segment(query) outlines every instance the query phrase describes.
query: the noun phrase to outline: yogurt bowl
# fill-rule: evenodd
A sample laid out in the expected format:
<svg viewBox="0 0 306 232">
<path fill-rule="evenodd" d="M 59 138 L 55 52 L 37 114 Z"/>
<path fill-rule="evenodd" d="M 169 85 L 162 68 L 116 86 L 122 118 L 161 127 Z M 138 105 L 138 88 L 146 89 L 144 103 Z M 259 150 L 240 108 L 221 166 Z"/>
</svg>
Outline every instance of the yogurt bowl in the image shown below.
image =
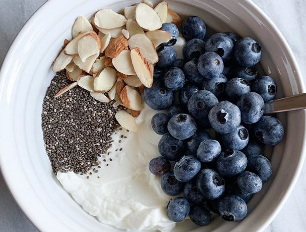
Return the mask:
<svg viewBox="0 0 306 232">
<path fill-rule="evenodd" d="M 55 0 L 46 3 L 29 21 L 16 39 L 10 50 L 2 67 L 0 101 L 1 110 L 0 125 L 1 167 L 3 174 L 12 193 L 19 205 L 34 224 L 42 231 L 120 231 L 120 230 L 104 225 L 81 209 L 77 203 L 66 193 L 53 174 L 50 163 L 45 151 L 41 126 L 41 116 L 43 99 L 46 91 L 54 75 L 50 68 L 51 64 L 62 45 L 63 39 L 71 37 L 71 25 L 80 14 L 88 18 L 101 8 L 111 8 L 118 11 L 139 1 L 120 1 L 110 0 L 102 2 L 98 0 L 77 0 L 72 2 Z M 302 78 L 292 53 L 285 40 L 273 24 L 251 1 L 239 0 L 230 1 L 224 0 L 207 1 L 193 0 L 188 3 L 182 0 L 167 1 L 172 9 L 182 15 L 196 15 L 201 17 L 209 27 L 216 31 L 234 31 L 243 36 L 249 36 L 255 38 L 263 47 L 261 64 L 265 72 L 275 78 L 278 86 L 278 97 L 295 95 L 304 92 Z M 278 115 L 285 128 L 285 137 L 281 144 L 275 147 L 271 157 L 273 172 L 273 176 L 264 186 L 263 191 L 253 197 L 249 204 L 249 214 L 242 222 L 236 223 L 226 222 L 217 217 L 209 226 L 194 229 L 194 231 L 262 231 L 272 221 L 283 205 L 295 184 L 302 167 L 305 156 L 305 111 L 298 111 Z M 182 232 L 185 228 L 179 228 Z"/>
</svg>

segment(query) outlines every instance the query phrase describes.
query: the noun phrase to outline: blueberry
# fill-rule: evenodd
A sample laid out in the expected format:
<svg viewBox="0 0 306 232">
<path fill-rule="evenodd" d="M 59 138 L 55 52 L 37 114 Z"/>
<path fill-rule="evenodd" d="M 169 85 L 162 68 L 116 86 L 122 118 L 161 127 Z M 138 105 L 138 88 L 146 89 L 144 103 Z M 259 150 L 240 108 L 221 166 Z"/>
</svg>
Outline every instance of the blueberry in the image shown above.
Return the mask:
<svg viewBox="0 0 306 232">
<path fill-rule="evenodd" d="M 225 91 L 225 88 L 227 80 L 226 76 L 222 74 L 220 74 L 219 77 L 214 78 L 209 80 L 205 80 L 203 83 L 203 89 L 207 90 L 211 92 L 217 97 L 222 97 Z"/>
<path fill-rule="evenodd" d="M 218 133 L 223 134 L 229 133 L 233 131 L 240 125 L 241 121 L 241 113 L 238 107 L 231 103 L 227 101 L 221 101 L 221 102 L 214 106 L 210 111 L 208 117 L 211 125 Z"/>
<path fill-rule="evenodd" d="M 227 78 L 231 78 L 235 77 L 234 74 L 235 67 L 231 64 L 224 64 L 224 68 L 222 74 L 226 76 Z"/>
<path fill-rule="evenodd" d="M 263 144 L 254 139 L 250 140 L 247 146 L 242 150 L 244 154 L 248 157 L 248 159 L 251 157 L 258 155 L 262 155 L 264 152 L 264 148 Z"/>
<path fill-rule="evenodd" d="M 211 140 L 210 139 L 206 140 L 203 140 L 205 141 L 201 142 L 197 151 L 197 157 L 200 161 L 205 163 L 213 161 L 216 158 L 220 155 L 221 151 L 221 146 L 219 142 L 215 140 Z"/>
<path fill-rule="evenodd" d="M 225 92 L 229 99 L 233 102 L 237 102 L 243 94 L 247 93 L 251 91 L 251 88 L 249 84 L 245 79 L 239 78 L 233 78 L 226 83 Z"/>
<path fill-rule="evenodd" d="M 216 162 L 216 168 L 219 173 L 224 176 L 234 176 L 240 173 L 246 169 L 247 165 L 247 158 L 243 152 L 235 150 L 228 149 L 224 151 L 223 151 L 217 159 Z"/>
<path fill-rule="evenodd" d="M 172 39 L 177 40 L 179 35 L 179 31 L 176 25 L 172 23 L 163 23 L 162 26 L 161 30 L 163 30 L 170 33 L 172 38 Z"/>
<path fill-rule="evenodd" d="M 206 52 L 214 52 L 218 54 L 223 60 L 229 60 L 232 56 L 233 51 L 234 47 L 234 44 L 232 40 L 229 36 L 224 33 L 216 33 L 209 37 L 207 41 L 206 40 L 205 48 Z"/>
<path fill-rule="evenodd" d="M 254 131 L 257 139 L 264 144 L 269 145 L 276 145 L 282 141 L 284 134 L 284 130 L 283 126 L 279 120 L 271 116 L 263 116 L 255 125 Z"/>
<path fill-rule="evenodd" d="M 194 118 L 197 122 L 199 127 L 205 128 L 209 127 L 208 115 L 211 108 L 215 106 L 218 102 L 218 100 L 214 94 L 209 91 L 205 90 L 200 90 L 192 95 L 188 102 L 188 110 L 189 112 Z"/>
<path fill-rule="evenodd" d="M 148 106 L 153 109 L 156 110 L 161 110 L 166 109 L 171 106 L 174 100 L 174 96 L 172 91 L 166 89 L 163 84 L 159 81 L 154 81 L 154 82 L 151 88 L 145 88 L 144 91 L 144 99 Z"/>
<path fill-rule="evenodd" d="M 151 120 L 151 124 L 152 128 L 157 134 L 162 135 L 168 132 L 167 125 L 170 118 L 169 116 L 163 113 L 158 113 L 154 115 Z"/>
<path fill-rule="evenodd" d="M 272 169 L 270 161 L 265 157 L 261 155 L 256 155 L 258 156 L 253 156 L 248 158 L 248 167 L 247 165 L 248 170 L 249 170 L 255 173 L 260 177 L 263 182 L 265 182 L 269 180 L 272 174 Z"/>
<path fill-rule="evenodd" d="M 185 114 L 181 113 L 174 116 L 169 120 L 168 125 L 168 130 L 171 135 L 175 138 L 180 140 L 184 140 L 191 137 L 193 135 L 194 135 L 197 129 L 197 126 L 195 121 L 189 114 Z"/>
<path fill-rule="evenodd" d="M 237 181 L 238 186 L 244 194 L 253 194 L 259 192 L 262 188 L 262 181 L 260 177 L 254 173 L 253 172 L 245 171 L 238 176 Z"/>
<path fill-rule="evenodd" d="M 179 90 L 179 100 L 182 105 L 186 106 L 191 96 L 195 93 L 199 91 L 199 89 L 196 85 L 191 83 L 187 83 L 183 88 Z"/>
<path fill-rule="evenodd" d="M 202 169 L 199 174 L 196 180 L 198 188 L 206 199 L 211 200 L 219 198 L 224 192 L 225 190 L 225 182 L 222 176 L 213 170 L 211 169 Z"/>
<path fill-rule="evenodd" d="M 186 149 L 186 145 L 184 142 L 174 138 L 169 133 L 165 133 L 167 134 L 164 134 L 159 142 L 158 147 L 160 154 L 167 159 L 171 161 L 173 161 L 177 160 L 181 157 L 182 157 Z"/>
<path fill-rule="evenodd" d="M 159 157 L 153 158 L 149 163 L 149 169 L 152 174 L 157 175 L 162 175 L 169 172 L 171 168 L 171 163 L 165 158 L 161 156 Z"/>
<path fill-rule="evenodd" d="M 183 69 L 185 64 L 186 63 L 184 59 L 178 59 L 175 61 L 174 62 L 172 65 L 173 67 L 177 67 L 178 68 Z"/>
<path fill-rule="evenodd" d="M 236 33 L 230 32 L 225 32 L 224 34 L 228 35 L 232 40 L 235 45 L 237 41 L 240 40 L 241 37 Z"/>
<path fill-rule="evenodd" d="M 248 124 L 252 124 L 258 122 L 263 115 L 264 109 L 264 102 L 261 96 L 258 94 L 254 92 L 250 92 L 241 96 L 241 97 L 237 103 L 237 105 L 239 108 L 241 112 L 241 121 L 244 123 Z"/>
<path fill-rule="evenodd" d="M 172 90 L 176 90 L 180 89 L 184 86 L 185 82 L 185 77 L 184 73 L 181 69 L 176 67 L 171 67 L 168 72 L 165 74 L 164 79 L 164 83 L 167 89 Z"/>
<path fill-rule="evenodd" d="M 192 182 L 194 181 L 186 183 L 186 184 L 184 188 L 184 195 L 189 202 L 192 203 L 198 204 L 203 203 L 205 199 L 204 197 L 194 182 Z"/>
<path fill-rule="evenodd" d="M 182 113 L 182 109 L 179 105 L 175 104 L 171 106 L 168 108 L 168 115 L 171 119 L 174 115 L 181 113 Z"/>
<path fill-rule="evenodd" d="M 206 131 L 202 130 L 198 130 L 191 138 L 187 140 L 187 147 L 188 151 L 189 151 L 193 154 L 195 154 L 196 153 L 199 146 L 202 141 L 210 139 L 210 136 Z"/>
<path fill-rule="evenodd" d="M 198 69 L 199 73 L 207 79 L 212 79 L 217 77 L 222 73 L 224 68 L 224 64 L 222 59 L 217 53 L 213 52 L 207 52 L 203 54 L 202 54 L 199 59 L 198 62 Z"/>
<path fill-rule="evenodd" d="M 201 56 L 200 55 L 204 53 L 205 51 L 205 43 L 203 40 L 199 39 L 192 39 L 187 42 L 183 49 L 183 53 L 184 59 L 188 60 L 197 59 Z"/>
<path fill-rule="evenodd" d="M 161 180 L 161 187 L 164 192 L 168 195 L 173 196 L 180 194 L 183 191 L 184 187 L 184 183 L 177 180 L 175 177 L 173 172 L 169 172 L 167 173 L 162 175 Z"/>
<path fill-rule="evenodd" d="M 205 208 L 203 206 L 195 205 L 191 207 L 189 215 L 190 219 L 197 225 L 202 226 L 208 225 L 211 221 L 211 215 L 209 211 Z"/>
<path fill-rule="evenodd" d="M 273 100 L 275 98 L 277 91 L 277 87 L 273 79 L 269 76 L 263 76 L 257 79 L 256 79 L 252 85 L 252 91 L 258 93 L 262 97 L 265 102 Z"/>
<path fill-rule="evenodd" d="M 258 72 L 256 67 L 254 66 L 250 66 L 252 67 L 240 67 L 236 68 L 235 72 L 234 70 L 234 75 L 239 78 L 242 78 L 249 82 L 250 81 L 255 80 L 258 76 Z"/>
<path fill-rule="evenodd" d="M 234 49 L 234 56 L 237 63 L 241 66 L 246 67 L 250 67 L 255 65 L 260 61 L 261 57 L 261 46 L 253 39 L 248 37 L 244 37 L 237 42 Z"/>
<path fill-rule="evenodd" d="M 204 78 L 199 72 L 197 66 L 197 62 L 194 58 L 194 60 L 188 61 L 184 66 L 184 72 L 186 77 L 189 81 L 193 83 L 200 84 L 203 82 Z"/>
<path fill-rule="evenodd" d="M 170 219 L 175 222 L 180 222 L 184 220 L 187 216 L 189 213 L 190 209 L 190 205 L 186 198 L 180 197 L 173 199 L 168 203 L 167 210 L 167 214 Z"/>
<path fill-rule="evenodd" d="M 196 16 L 189 16 L 183 20 L 181 27 L 181 29 L 183 36 L 187 41 L 195 38 L 200 39 L 204 39 L 206 32 L 206 26 L 203 20 L 200 18 Z"/>
<path fill-rule="evenodd" d="M 160 49 L 158 49 L 158 55 L 159 61 L 157 63 L 158 66 L 162 68 L 166 68 L 171 66 L 175 61 L 177 56 L 174 48 L 169 46 L 164 46 Z"/>
<path fill-rule="evenodd" d="M 226 220 L 227 221 L 240 221 L 244 219 L 246 217 L 247 213 L 247 206 L 244 200 L 237 196 L 231 195 L 229 196 L 227 196 L 220 200 L 218 207 L 218 209 L 221 215 L 222 219 Z"/>
<path fill-rule="evenodd" d="M 187 182 L 193 179 L 201 169 L 201 163 L 195 158 L 191 156 L 183 156 L 179 161 L 175 163 L 173 171 L 176 179 L 182 182 Z"/>
<path fill-rule="evenodd" d="M 210 210 L 211 211 L 216 214 L 220 215 L 218 208 L 219 202 L 220 202 L 220 198 L 213 200 L 206 200 L 207 205 Z"/>
<path fill-rule="evenodd" d="M 234 150 L 241 150 L 246 147 L 249 141 L 249 135 L 248 131 L 244 126 L 240 125 L 232 132 L 226 134 L 222 134 L 222 144 L 224 148 L 228 148 Z"/>
<path fill-rule="evenodd" d="M 226 183 L 225 196 L 231 195 L 235 195 L 241 198 L 247 203 L 250 201 L 253 195 L 254 194 L 248 194 L 242 193 L 241 189 L 238 186 L 236 181 L 234 184 L 230 184 Z"/>
</svg>

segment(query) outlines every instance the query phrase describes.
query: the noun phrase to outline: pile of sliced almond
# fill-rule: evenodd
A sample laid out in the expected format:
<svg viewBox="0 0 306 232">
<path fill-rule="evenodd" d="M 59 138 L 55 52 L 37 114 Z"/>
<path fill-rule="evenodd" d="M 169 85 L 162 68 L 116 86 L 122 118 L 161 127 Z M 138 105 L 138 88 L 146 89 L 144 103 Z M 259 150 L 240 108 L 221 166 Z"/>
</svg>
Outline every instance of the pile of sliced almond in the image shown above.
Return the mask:
<svg viewBox="0 0 306 232">
<path fill-rule="evenodd" d="M 122 105 L 127 108 L 126 114 L 120 111 L 116 117 L 120 125 L 125 128 L 134 131 L 138 131 L 135 119 L 140 113 L 143 107 L 143 98 L 141 94 L 143 87 L 151 88 L 153 81 L 154 64 L 158 63 L 158 57 L 156 49 L 160 44 L 165 43 L 171 40 L 171 34 L 160 29 L 163 23 L 170 22 L 177 24 L 181 24 L 181 18 L 172 10 L 168 8 L 168 4 L 164 1 L 155 6 L 148 1 L 136 5 L 125 7 L 124 14 L 117 13 L 110 9 L 104 9 L 100 10 L 89 20 L 82 16 L 77 18 L 72 28 L 72 39 L 64 41 L 63 49 L 53 63 L 53 71 L 57 72 L 65 70 L 67 78 L 74 82 L 59 91 L 54 97 L 59 97 L 66 92 L 77 86 L 89 91 L 91 96 L 98 101 L 105 103 L 109 103 L 115 100 L 115 106 Z"/>
</svg>

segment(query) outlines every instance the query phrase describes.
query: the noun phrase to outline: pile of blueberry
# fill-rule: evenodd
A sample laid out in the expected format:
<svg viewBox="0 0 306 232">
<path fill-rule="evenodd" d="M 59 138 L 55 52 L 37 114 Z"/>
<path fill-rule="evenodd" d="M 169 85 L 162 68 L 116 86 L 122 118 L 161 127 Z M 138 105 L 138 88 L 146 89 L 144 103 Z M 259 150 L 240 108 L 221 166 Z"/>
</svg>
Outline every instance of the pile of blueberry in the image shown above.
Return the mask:
<svg viewBox="0 0 306 232">
<path fill-rule="evenodd" d="M 176 222 L 183 221 L 188 215 L 195 224 L 202 226 L 207 225 L 211 220 L 211 212 L 221 215 L 224 220 L 231 221 L 239 221 L 247 216 L 247 202 L 251 199 L 252 195 L 260 191 L 264 182 L 268 181 L 272 174 L 271 163 L 263 154 L 265 145 L 275 145 L 282 141 L 284 133 L 283 127 L 279 120 L 271 116 L 264 116 L 264 103 L 273 100 L 276 94 L 276 84 L 270 76 L 259 76 L 256 65 L 261 59 L 261 46 L 254 40 L 248 37 L 240 38 L 236 33 L 217 33 L 205 39 L 206 27 L 203 21 L 199 17 L 191 16 L 182 21 L 181 32 L 187 42 L 183 49 L 184 59 L 176 59 L 176 52 L 172 46 L 179 35 L 179 29 L 173 24 L 164 24 L 163 29 L 170 32 L 173 37 L 174 42 L 163 46 L 158 49 L 159 61 L 155 67 L 153 87 L 144 90 L 144 97 L 147 104 L 155 110 L 167 110 L 167 113 L 158 113 L 152 117 L 152 128 L 157 134 L 162 135 L 158 148 L 161 156 L 150 161 L 149 168 L 153 174 L 161 176 L 161 187 L 165 193 L 171 196 L 184 196 L 171 199 L 167 207 L 167 213 L 170 219 Z"/>
</svg>

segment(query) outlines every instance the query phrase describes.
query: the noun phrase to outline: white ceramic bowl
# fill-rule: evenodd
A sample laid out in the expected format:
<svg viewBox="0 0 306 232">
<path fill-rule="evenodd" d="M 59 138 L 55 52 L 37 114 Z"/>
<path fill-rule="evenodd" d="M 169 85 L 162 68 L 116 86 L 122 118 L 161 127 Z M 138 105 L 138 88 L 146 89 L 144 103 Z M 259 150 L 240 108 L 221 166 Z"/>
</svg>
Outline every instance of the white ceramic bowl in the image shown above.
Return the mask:
<svg viewBox="0 0 306 232">
<path fill-rule="evenodd" d="M 119 10 L 138 1 L 136 0 L 125 1 L 111 0 L 77 0 L 71 1 L 51 0 L 46 3 L 29 21 L 17 37 L 9 52 L 3 65 L 1 73 L 0 104 L 1 113 L 0 120 L 0 133 L 1 163 L 2 172 L 13 195 L 20 206 L 33 223 L 42 231 L 75 231 L 119 231 L 103 225 L 82 210 L 62 188 L 52 173 L 50 163 L 44 149 L 41 125 L 41 115 L 43 98 L 47 88 L 54 74 L 50 69 L 50 65 L 60 49 L 65 38 L 70 38 L 71 27 L 77 16 L 82 15 L 89 17 L 99 9 L 108 6 L 115 10 Z M 197 15 L 203 18 L 208 25 L 217 31 L 235 31 L 244 36 L 250 36 L 256 38 L 263 47 L 262 65 L 265 71 L 276 79 L 279 89 L 279 96 L 288 96 L 303 92 L 304 88 L 299 70 L 290 49 L 282 36 L 273 24 L 251 1 L 239 0 L 201 0 L 190 0 L 187 4 L 185 0 L 170 1 L 170 6 L 179 13 L 186 15 Z M 264 185 L 264 189 L 252 199 L 249 205 L 249 216 L 240 223 L 233 223 L 225 222 L 220 219 L 214 220 L 210 226 L 197 229 L 196 231 L 235 231 L 243 232 L 262 231 L 273 219 L 280 210 L 292 189 L 302 168 L 305 152 L 305 111 L 300 111 L 279 115 L 284 124 L 286 135 L 282 143 L 274 149 L 272 159 L 274 173 L 270 181 Z"/>
</svg>

